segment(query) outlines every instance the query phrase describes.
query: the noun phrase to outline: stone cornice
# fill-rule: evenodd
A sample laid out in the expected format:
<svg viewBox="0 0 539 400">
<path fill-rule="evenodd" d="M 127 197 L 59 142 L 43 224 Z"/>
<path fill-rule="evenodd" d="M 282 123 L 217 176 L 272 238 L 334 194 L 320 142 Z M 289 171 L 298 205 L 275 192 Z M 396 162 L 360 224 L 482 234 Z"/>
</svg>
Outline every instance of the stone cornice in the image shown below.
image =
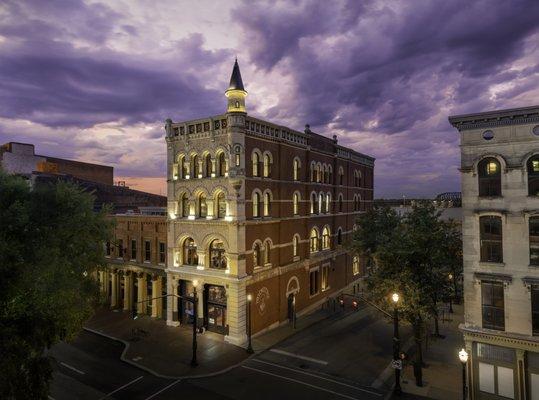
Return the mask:
<svg viewBox="0 0 539 400">
<path fill-rule="evenodd" d="M 527 124 L 537 122 L 539 123 L 539 106 L 530 106 L 532 107 L 527 107 L 512 109 L 500 110 L 471 114 L 451 116 L 448 119 L 452 126 L 456 128 L 460 131 L 470 130 L 484 128 L 505 126 L 512 125 Z"/>
<path fill-rule="evenodd" d="M 535 352 L 539 351 L 539 337 L 530 336 L 521 334 L 511 333 L 500 331 L 494 331 L 482 329 L 478 327 L 467 327 L 462 324 L 458 328 L 462 331 L 465 340 L 474 341 L 495 345 L 522 349 Z"/>
</svg>

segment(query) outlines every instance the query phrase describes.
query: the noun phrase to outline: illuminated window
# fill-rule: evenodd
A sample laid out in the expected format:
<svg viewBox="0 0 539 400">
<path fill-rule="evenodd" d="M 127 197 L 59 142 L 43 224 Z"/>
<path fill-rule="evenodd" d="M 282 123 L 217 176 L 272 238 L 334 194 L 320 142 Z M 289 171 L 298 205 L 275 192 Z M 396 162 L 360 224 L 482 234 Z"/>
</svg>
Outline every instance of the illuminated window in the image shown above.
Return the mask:
<svg viewBox="0 0 539 400">
<path fill-rule="evenodd" d="M 318 251 L 319 247 L 319 242 L 318 231 L 314 228 L 313 228 L 310 233 L 310 252 L 313 253 Z"/>
<path fill-rule="evenodd" d="M 191 160 L 192 162 L 192 166 L 193 176 L 194 178 L 198 178 L 199 176 L 200 173 L 201 175 L 200 167 L 197 155 L 194 155 Z"/>
<path fill-rule="evenodd" d="M 187 194 L 184 193 L 182 196 L 181 202 L 182 206 L 182 215 L 183 217 L 187 217 L 189 214 L 189 202 Z"/>
<path fill-rule="evenodd" d="M 359 256 L 353 256 L 353 263 L 352 267 L 353 271 L 353 275 L 355 275 L 359 274 L 360 270 L 360 265 Z"/>
<path fill-rule="evenodd" d="M 265 177 L 269 177 L 271 173 L 271 158 L 269 154 L 265 154 L 264 156 L 263 163 L 263 176 Z"/>
<path fill-rule="evenodd" d="M 295 235 L 293 238 L 293 243 L 292 241 L 293 249 L 293 256 L 296 257 L 299 255 L 299 236 Z"/>
<path fill-rule="evenodd" d="M 220 153 L 218 158 L 219 170 L 219 175 L 220 177 L 224 177 L 227 171 L 227 166 L 226 162 L 225 155 L 224 153 Z"/>
<path fill-rule="evenodd" d="M 241 162 L 241 150 L 240 146 L 236 146 L 235 149 L 235 163 L 236 167 L 239 167 Z"/>
<path fill-rule="evenodd" d="M 321 290 L 324 291 L 328 289 L 329 289 L 329 265 L 324 265 L 323 267 L 322 265 L 321 284 Z"/>
<path fill-rule="evenodd" d="M 479 196 L 484 197 L 501 196 L 501 172 L 500 163 L 494 158 L 485 158 L 478 164 L 479 186 Z"/>
<path fill-rule="evenodd" d="M 328 227 L 324 227 L 322 234 L 322 249 L 325 250 L 330 249 L 331 244 L 330 235 L 330 231 Z"/>
<path fill-rule="evenodd" d="M 224 244 L 221 240 L 217 240 L 217 239 L 212 241 L 209 248 L 210 262 L 210 268 L 219 269 L 227 269 L 227 260 Z"/>
<path fill-rule="evenodd" d="M 189 238 L 185 239 L 183 248 L 184 252 L 183 257 L 183 263 L 186 265 L 198 265 L 198 262 L 197 247 L 193 239 L 192 238 Z"/>
<path fill-rule="evenodd" d="M 299 195 L 298 193 L 294 193 L 293 198 L 293 213 L 294 215 L 298 215 L 299 213 Z"/>
<path fill-rule="evenodd" d="M 202 193 L 199 197 L 198 205 L 199 211 L 199 217 L 201 218 L 205 218 L 207 215 L 207 205 L 206 196 L 203 194 Z"/>
<path fill-rule="evenodd" d="M 260 217 L 260 195 L 258 192 L 254 192 L 252 197 L 253 211 L 253 217 Z"/>
<path fill-rule="evenodd" d="M 331 196 L 330 193 L 327 193 L 326 196 L 326 201 L 325 205 L 326 205 L 325 209 L 325 213 L 330 213 Z"/>
<path fill-rule="evenodd" d="M 528 180 L 528 194 L 531 196 L 535 196 L 539 195 L 539 154 L 529 159 L 527 164 Z"/>
<path fill-rule="evenodd" d="M 300 163 L 298 159 L 294 159 L 293 166 L 293 180 L 297 181 L 299 180 L 300 168 Z"/>
<path fill-rule="evenodd" d="M 217 202 L 217 218 L 223 219 L 226 215 L 226 205 L 225 194 L 221 191 L 217 196 L 216 200 Z"/>
<path fill-rule="evenodd" d="M 253 252 L 253 265 L 256 269 L 256 267 L 260 267 L 262 262 L 261 255 L 261 247 L 259 243 L 257 243 L 254 245 Z"/>
<path fill-rule="evenodd" d="M 271 197 L 269 192 L 266 192 L 264 195 L 264 216 L 270 216 L 270 209 Z"/>
<path fill-rule="evenodd" d="M 258 154 L 259 153 L 254 152 L 252 155 L 252 172 L 253 176 L 257 177 L 260 176 L 260 158 Z"/>
<path fill-rule="evenodd" d="M 264 244 L 264 264 L 269 264 L 271 261 L 271 244 L 269 240 L 266 240 Z"/>
</svg>

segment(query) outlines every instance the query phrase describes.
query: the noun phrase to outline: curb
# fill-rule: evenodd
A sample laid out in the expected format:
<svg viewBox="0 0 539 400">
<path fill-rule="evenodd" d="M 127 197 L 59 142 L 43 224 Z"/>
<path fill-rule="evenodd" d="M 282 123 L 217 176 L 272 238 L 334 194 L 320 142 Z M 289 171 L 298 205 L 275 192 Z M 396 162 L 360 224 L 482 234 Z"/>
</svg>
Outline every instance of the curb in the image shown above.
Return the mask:
<svg viewBox="0 0 539 400">
<path fill-rule="evenodd" d="M 122 343 L 125 347 L 120 356 L 120 360 L 131 365 L 160 378 L 173 380 L 192 379 L 211 377 L 226 373 L 232 369 L 239 367 L 243 363 L 256 355 L 256 352 L 240 362 L 227 367 L 218 371 L 205 374 L 191 375 L 173 376 L 161 374 L 148 367 L 139 364 L 127 358 L 126 354 L 129 348 L 130 343 L 122 339 L 114 337 L 103 332 L 86 327 L 82 328 L 88 332 Z"/>
</svg>

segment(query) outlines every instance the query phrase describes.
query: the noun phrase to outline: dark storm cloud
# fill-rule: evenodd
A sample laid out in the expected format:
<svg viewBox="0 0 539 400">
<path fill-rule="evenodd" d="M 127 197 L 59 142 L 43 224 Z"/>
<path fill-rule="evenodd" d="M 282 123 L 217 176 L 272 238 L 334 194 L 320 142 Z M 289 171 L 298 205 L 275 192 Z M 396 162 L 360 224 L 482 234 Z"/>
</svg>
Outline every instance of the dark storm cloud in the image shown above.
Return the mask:
<svg viewBox="0 0 539 400">
<path fill-rule="evenodd" d="M 0 64 L 0 102 L 4 105 L 0 109 L 0 116 L 8 118 L 22 118 L 53 127 L 69 126 L 88 127 L 108 121 L 121 120 L 126 123 L 163 121 L 168 117 L 180 118 L 220 111 L 220 93 L 205 89 L 194 72 L 183 71 L 174 65 L 179 57 L 189 58 L 193 64 L 203 64 L 208 68 L 218 59 L 209 51 L 202 50 L 203 39 L 200 34 L 194 34 L 177 42 L 176 52 L 162 62 L 144 59 L 104 48 L 75 47 L 72 42 L 77 39 L 94 43 L 103 43 L 119 15 L 101 5 L 87 6 L 72 2 L 51 2 L 47 8 L 44 2 L 35 2 L 32 12 L 37 14 L 44 11 L 40 18 L 58 12 L 57 17 L 73 18 L 77 26 L 58 27 L 44 19 L 22 18 L 26 10 L 17 3 L 10 8 L 17 18 L 1 21 L 0 34 L 7 38 Z M 132 32 L 136 29 L 123 25 L 122 29 Z"/>
</svg>

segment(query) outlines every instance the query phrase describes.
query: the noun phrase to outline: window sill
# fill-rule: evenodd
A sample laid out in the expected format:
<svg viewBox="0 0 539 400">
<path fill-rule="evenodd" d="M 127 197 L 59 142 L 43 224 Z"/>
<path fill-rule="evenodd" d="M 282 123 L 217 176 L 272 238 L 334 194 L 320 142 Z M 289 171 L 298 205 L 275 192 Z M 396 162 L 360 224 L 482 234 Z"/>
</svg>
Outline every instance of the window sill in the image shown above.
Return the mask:
<svg viewBox="0 0 539 400">
<path fill-rule="evenodd" d="M 496 262 L 480 261 L 479 264 L 480 266 L 485 267 L 505 267 L 505 263 L 503 262 Z"/>
<path fill-rule="evenodd" d="M 479 199 L 496 200 L 494 199 L 503 199 L 503 196 L 478 196 Z"/>
</svg>

